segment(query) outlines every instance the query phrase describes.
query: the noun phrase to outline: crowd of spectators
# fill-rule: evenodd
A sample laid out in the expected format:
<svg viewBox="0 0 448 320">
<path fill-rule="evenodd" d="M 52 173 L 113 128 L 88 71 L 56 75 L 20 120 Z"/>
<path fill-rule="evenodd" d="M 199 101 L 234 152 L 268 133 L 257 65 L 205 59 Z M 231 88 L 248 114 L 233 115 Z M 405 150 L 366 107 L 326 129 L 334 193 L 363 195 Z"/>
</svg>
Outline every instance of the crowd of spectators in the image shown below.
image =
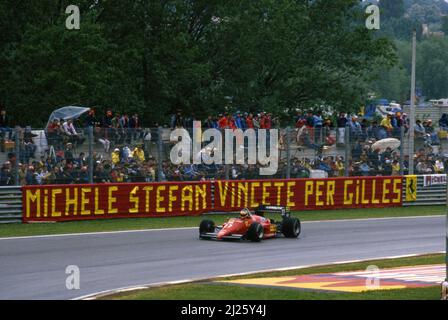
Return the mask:
<svg viewBox="0 0 448 320">
<path fill-rule="evenodd" d="M 151 148 L 159 138 L 158 123 L 151 129 L 144 129 L 137 114 L 130 115 L 115 113 L 109 110 L 99 118 L 92 109 L 80 123 L 72 120 L 55 119 L 47 126 L 45 134 L 48 141 L 48 147 L 45 153 L 36 154 L 36 145 L 33 140 L 36 136 L 29 126 L 16 131 L 9 127 L 5 110 L 0 111 L 0 134 L 2 141 L 15 140 L 14 133 L 19 132 L 20 147 L 9 152 L 0 170 L 0 185 L 15 184 L 18 178 L 21 185 L 90 183 L 99 183 L 173 181 L 194 181 L 229 178 L 234 180 L 267 178 L 259 175 L 260 165 L 173 165 L 166 157 L 159 159 L 160 153 L 153 157 Z M 397 175 L 408 172 L 408 157 L 401 158 L 399 150 L 380 150 L 373 147 L 375 142 L 387 138 L 400 138 L 409 133 L 409 120 L 404 113 L 390 114 L 379 120 L 368 120 L 359 115 L 340 113 L 336 115 L 298 111 L 293 121 L 292 142 L 300 148 L 310 148 L 317 151 L 312 158 L 293 154 L 289 170 L 283 157 L 276 175 L 268 178 L 286 178 L 288 174 L 292 178 L 311 177 L 315 171 L 323 172 L 330 177 L 382 175 Z M 423 142 L 414 156 L 415 172 L 419 174 L 446 173 L 447 159 L 433 146 L 439 146 L 443 131 L 448 131 L 448 116 L 444 113 L 439 122 L 439 130 L 435 129 L 431 120 L 416 121 L 415 132 L 416 141 Z M 251 113 L 238 111 L 233 114 L 226 112 L 215 116 L 211 115 L 202 121 L 202 128 L 231 129 L 268 129 L 281 127 L 279 118 L 268 112 Z M 194 116 L 184 117 L 180 110 L 171 116 L 169 126 L 173 129 L 182 127 L 189 129 L 193 127 Z M 84 144 L 88 137 L 88 126 L 93 126 L 94 143 L 98 145 L 90 159 Z M 336 151 L 323 152 L 336 145 L 351 149 L 348 161 Z M 283 134 L 280 139 L 280 146 L 285 143 Z M 170 149 L 168 143 L 164 149 Z"/>
</svg>

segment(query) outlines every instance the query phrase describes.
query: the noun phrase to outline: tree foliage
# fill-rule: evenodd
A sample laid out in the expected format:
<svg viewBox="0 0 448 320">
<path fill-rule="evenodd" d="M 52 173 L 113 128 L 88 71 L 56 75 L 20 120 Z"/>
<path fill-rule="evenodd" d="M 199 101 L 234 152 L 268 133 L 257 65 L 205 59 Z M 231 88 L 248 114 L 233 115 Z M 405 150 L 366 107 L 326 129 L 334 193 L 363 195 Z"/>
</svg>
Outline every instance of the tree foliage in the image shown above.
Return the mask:
<svg viewBox="0 0 448 320">
<path fill-rule="evenodd" d="M 277 112 L 323 105 L 330 105 L 343 110 L 355 109 L 364 99 L 377 66 L 386 68 L 394 63 L 395 55 L 391 42 L 366 29 L 364 22 L 366 17 L 357 0 L 255 0 L 251 1 L 197 0 L 140 0 L 132 1 L 92 0 L 74 1 L 81 9 L 81 30 L 65 30 L 65 9 L 72 1 L 33 0 L 29 1 L 0 0 L 0 101 L 6 105 L 18 123 L 42 126 L 50 113 L 56 107 L 73 104 L 95 107 L 100 111 L 109 108 L 124 112 L 140 112 L 147 125 L 164 120 L 174 109 L 183 109 L 185 113 L 201 117 L 226 107 L 245 110 L 268 110 Z"/>
</svg>

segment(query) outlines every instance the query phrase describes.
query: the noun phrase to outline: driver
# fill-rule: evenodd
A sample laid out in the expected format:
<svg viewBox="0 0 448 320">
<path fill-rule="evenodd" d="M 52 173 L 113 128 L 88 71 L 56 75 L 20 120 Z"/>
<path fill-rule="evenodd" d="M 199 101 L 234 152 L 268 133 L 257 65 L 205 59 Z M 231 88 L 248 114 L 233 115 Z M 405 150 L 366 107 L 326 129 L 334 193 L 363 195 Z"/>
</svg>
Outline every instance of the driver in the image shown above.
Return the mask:
<svg viewBox="0 0 448 320">
<path fill-rule="evenodd" d="M 240 218 L 243 219 L 247 219 L 251 217 L 251 214 L 249 209 L 245 208 L 241 210 L 240 213 Z"/>
</svg>

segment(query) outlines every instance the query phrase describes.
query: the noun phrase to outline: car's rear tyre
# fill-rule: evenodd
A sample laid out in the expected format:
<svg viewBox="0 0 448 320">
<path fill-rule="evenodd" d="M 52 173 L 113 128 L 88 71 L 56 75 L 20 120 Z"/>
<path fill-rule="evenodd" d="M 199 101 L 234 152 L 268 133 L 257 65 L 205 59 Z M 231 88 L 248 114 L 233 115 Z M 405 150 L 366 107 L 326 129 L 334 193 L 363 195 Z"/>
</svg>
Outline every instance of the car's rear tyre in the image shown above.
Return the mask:
<svg viewBox="0 0 448 320">
<path fill-rule="evenodd" d="M 199 234 L 200 236 L 203 234 L 207 233 L 211 233 L 215 231 L 215 223 L 211 220 L 204 220 L 200 223 L 199 230 Z"/>
<path fill-rule="evenodd" d="M 300 235 L 301 231 L 301 224 L 299 219 L 295 218 L 285 218 L 282 223 L 282 231 L 283 235 L 287 238 L 296 238 Z"/>
<path fill-rule="evenodd" d="M 246 238 L 251 241 L 254 242 L 259 242 L 263 239 L 264 235 L 264 231 L 263 227 L 260 223 L 254 222 L 249 228 L 246 234 Z"/>
</svg>

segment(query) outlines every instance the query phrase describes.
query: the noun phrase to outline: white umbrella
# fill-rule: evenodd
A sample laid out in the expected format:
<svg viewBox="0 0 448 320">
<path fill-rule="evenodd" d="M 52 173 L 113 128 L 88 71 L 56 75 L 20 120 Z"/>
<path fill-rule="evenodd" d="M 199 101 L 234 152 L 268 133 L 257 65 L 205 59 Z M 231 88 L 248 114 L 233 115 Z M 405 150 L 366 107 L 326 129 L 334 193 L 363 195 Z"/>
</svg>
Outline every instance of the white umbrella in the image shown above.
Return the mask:
<svg viewBox="0 0 448 320">
<path fill-rule="evenodd" d="M 386 138 L 388 139 L 383 139 L 376 142 L 372 145 L 372 149 L 375 150 L 379 149 L 379 153 L 381 153 L 385 152 L 387 148 L 390 148 L 392 150 L 399 148 L 401 144 L 400 140 L 393 138 Z"/>
</svg>

